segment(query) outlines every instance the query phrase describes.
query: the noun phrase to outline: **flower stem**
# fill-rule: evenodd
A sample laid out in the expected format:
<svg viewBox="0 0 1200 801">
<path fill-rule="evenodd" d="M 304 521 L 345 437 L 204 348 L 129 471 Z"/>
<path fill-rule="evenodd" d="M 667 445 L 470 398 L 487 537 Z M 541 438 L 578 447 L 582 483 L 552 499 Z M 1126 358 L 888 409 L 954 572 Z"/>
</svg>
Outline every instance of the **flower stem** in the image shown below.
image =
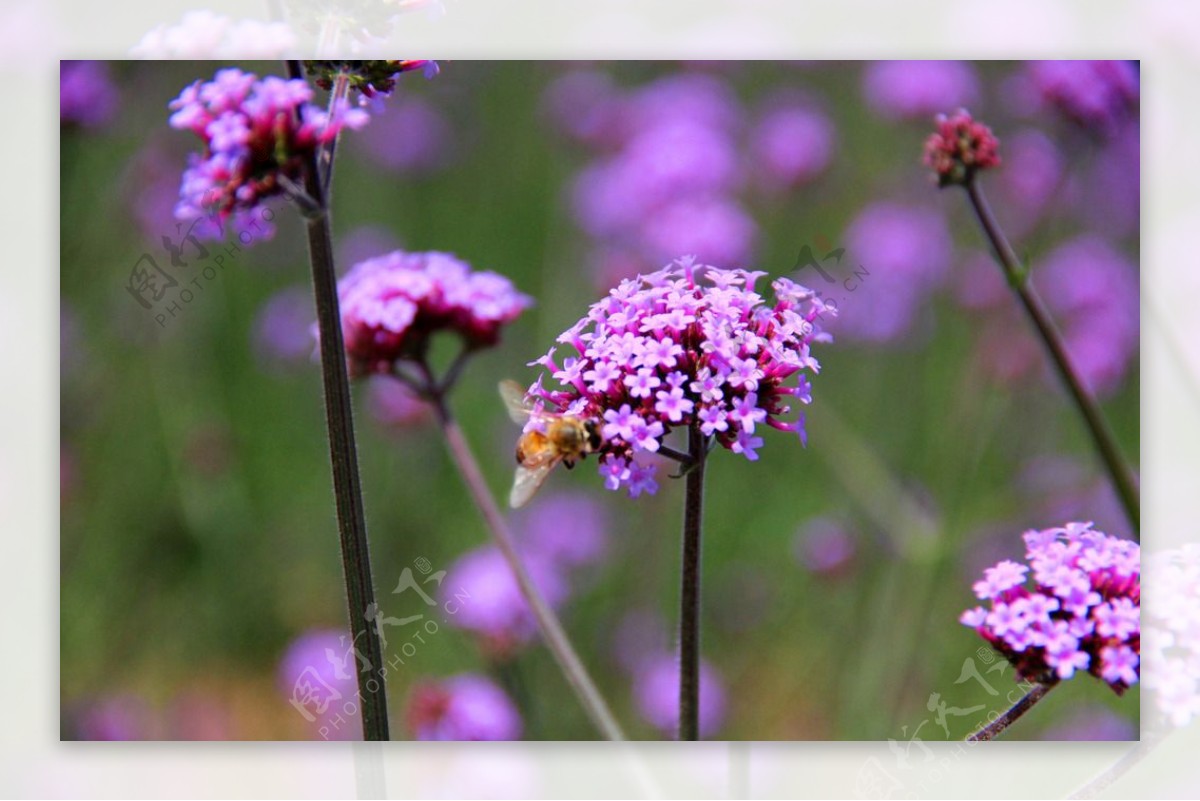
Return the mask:
<svg viewBox="0 0 1200 801">
<path fill-rule="evenodd" d="M 1052 685 L 1037 683 L 1031 689 L 1008 710 L 995 720 L 979 731 L 968 737 L 966 741 L 986 741 L 994 739 L 998 736 L 1036 704 L 1050 690 Z"/>
<path fill-rule="evenodd" d="M 1132 526 L 1135 539 L 1140 539 L 1140 499 L 1136 480 L 1124 459 L 1103 413 L 1072 364 L 1064 343 L 1047 310 L 1028 279 L 1028 269 L 1023 266 L 998 224 L 977 180 L 970 180 L 965 186 L 973 210 L 1006 276 L 1050 355 L 1055 368 L 1066 385 L 1089 430 L 1093 441 Z"/>
<path fill-rule="evenodd" d="M 544 640 L 593 723 L 607 740 L 624 741 L 624 734 L 570 642 L 557 617 L 533 582 L 518 553 L 515 540 L 490 490 L 466 439 L 450 409 L 445 396 L 446 382 L 437 383 L 427 371 L 424 395 L 429 399 L 433 406 L 451 456 L 486 523 L 495 542 L 514 575 L 523 596 L 531 609 Z"/>
<path fill-rule="evenodd" d="M 682 553 L 680 627 L 679 736 L 679 740 L 699 740 L 699 689 L 701 544 L 703 501 L 703 486 L 707 448 L 707 443 L 697 424 L 693 423 L 689 428 L 689 459 L 691 465 L 686 474 Z"/>
<path fill-rule="evenodd" d="M 321 214 L 305 216 L 320 340 L 320 354 L 328 436 L 342 558 L 353 647 L 364 656 L 369 668 L 358 671 L 358 686 L 362 701 L 362 719 L 364 740 L 389 740 L 384 664 L 379 634 L 366 611 L 375 604 L 365 520 L 358 469 L 350 390 L 341 325 L 329 215 L 314 154 L 309 157 L 305 172 L 305 190 L 321 210 Z M 300 62 L 289 62 L 289 72 L 303 74 Z"/>
</svg>

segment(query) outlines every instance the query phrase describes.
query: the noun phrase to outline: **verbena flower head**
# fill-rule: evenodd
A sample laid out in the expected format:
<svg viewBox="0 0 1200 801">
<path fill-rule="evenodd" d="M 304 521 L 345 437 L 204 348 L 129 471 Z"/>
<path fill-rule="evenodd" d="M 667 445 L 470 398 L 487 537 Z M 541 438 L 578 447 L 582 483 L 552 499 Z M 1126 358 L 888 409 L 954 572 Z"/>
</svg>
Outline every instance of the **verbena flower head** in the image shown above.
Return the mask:
<svg viewBox="0 0 1200 801">
<path fill-rule="evenodd" d="M 473 674 L 461 674 L 441 680 L 422 682 L 415 686 L 408 700 L 407 719 L 410 730 L 415 739 L 429 741 L 494 741 L 519 739 L 522 731 L 522 722 L 516 706 L 504 691 L 487 677 Z"/>
<path fill-rule="evenodd" d="M 353 374 L 390 373 L 397 359 L 422 359 L 430 336 L 442 330 L 459 334 L 468 350 L 495 345 L 502 327 L 531 305 L 532 299 L 516 290 L 508 279 L 494 272 L 474 271 L 464 262 L 448 253 L 396 251 L 358 263 L 338 282 L 344 340 Z"/>
<path fill-rule="evenodd" d="M 591 309 L 586 316 L 557 339 L 560 344 L 535 362 L 550 371 L 550 382 L 543 375 L 529 388 L 527 397 L 540 413 L 531 415 L 527 430 L 544 426 L 548 415 L 563 414 L 597 420 L 601 424 L 600 472 L 610 490 L 626 488 L 631 496 L 655 491 L 654 466 L 640 460 L 657 452 L 674 429 L 695 425 L 706 437 L 752 461 L 756 460 L 768 425 L 805 439 L 804 416 L 785 421 L 794 404 L 810 403 L 808 373 L 820 370 L 809 344 L 831 339 L 820 328 L 819 317 L 834 313 L 811 291 L 783 277 L 774 281 L 775 303 L 771 306 L 753 287 L 765 273 L 698 265 L 685 257 L 654 273 L 623 281 Z M 559 347 L 576 351 L 571 356 L 559 352 Z"/>
<path fill-rule="evenodd" d="M 1140 547 L 1133 541 L 1116 538 L 1094 530 L 1091 523 L 1068 523 L 1064 527 L 1025 532 L 1027 566 L 1007 559 L 986 570 L 983 579 L 973 586 L 976 596 L 989 604 L 965 611 L 959 621 L 975 630 L 1013 664 L 1020 678 L 1049 684 L 1070 678 L 1078 671 L 1088 672 L 1104 681 L 1119 695 L 1140 678 Z"/>
<path fill-rule="evenodd" d="M 212 217 L 221 223 L 233 215 L 255 209 L 267 198 L 284 194 L 286 181 L 302 184 L 305 159 L 320 145 L 332 141 L 343 128 L 359 129 L 369 120 L 366 112 L 343 102 L 330 113 L 311 104 L 313 90 L 305 81 L 271 76 L 262 79 L 236 68 L 219 70 L 211 82 L 196 81 L 169 104 L 171 128 L 193 131 L 204 143 L 204 151 L 191 157 L 183 178 L 175 217 L 182 220 Z"/>
<path fill-rule="evenodd" d="M 304 62 L 318 87 L 330 91 L 339 75 L 344 75 L 348 80 L 350 89 L 358 91 L 364 99 L 389 96 L 394 90 L 397 78 L 403 73 L 421 69 L 428 79 L 437 75 L 440 68 L 435 60 L 373 60 L 351 61 L 325 61 L 315 60 Z"/>
<path fill-rule="evenodd" d="M 999 166 L 998 140 L 987 126 L 974 120 L 964 108 L 950 116 L 938 115 L 936 131 L 926 140 L 924 152 L 924 163 L 935 172 L 940 186 L 968 183 L 977 171 Z"/>
</svg>

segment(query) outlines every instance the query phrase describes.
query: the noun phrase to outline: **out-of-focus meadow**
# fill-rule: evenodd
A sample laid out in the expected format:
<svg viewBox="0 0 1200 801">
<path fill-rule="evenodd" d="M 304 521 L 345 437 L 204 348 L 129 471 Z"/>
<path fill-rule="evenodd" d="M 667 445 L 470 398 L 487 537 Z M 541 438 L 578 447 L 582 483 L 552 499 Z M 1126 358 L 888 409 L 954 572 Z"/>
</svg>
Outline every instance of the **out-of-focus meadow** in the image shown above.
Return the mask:
<svg viewBox="0 0 1200 801">
<path fill-rule="evenodd" d="M 818 347 L 807 446 L 769 430 L 757 463 L 716 451 L 707 476 L 702 612 L 706 734 L 719 739 L 957 739 L 969 733 L 1017 687 L 1011 671 L 959 617 L 984 566 L 1024 553 L 1021 531 L 1087 519 L 1114 536 L 1131 534 L 1079 421 L 1013 301 L 958 189 L 938 190 L 919 160 L 935 112 L 967 107 L 1000 137 L 1003 164 L 981 181 L 1131 459 L 1139 448 L 1138 322 L 1139 152 L 1135 65 L 1114 65 L 1133 90 L 1100 73 L 1018 63 L 444 63 L 436 78 L 408 74 L 365 129 L 343 133 L 337 152 L 332 214 L 339 269 L 391 249 L 443 250 L 508 277 L 537 303 L 468 366 L 451 400 L 496 495 L 507 496 L 517 433 L 494 390 L 500 379 L 533 380 L 535 360 L 617 280 L 689 252 L 717 265 L 754 267 L 823 290 L 841 309 L 832 344 Z M 207 245 L 208 261 L 187 243 L 175 265 L 167 242 L 181 242 L 171 213 L 194 136 L 167 127 L 168 101 L 220 63 L 64 64 L 61 182 L 61 735 L 67 739 L 315 739 L 356 736 L 358 721 L 309 720 L 290 702 L 297 678 L 311 666 L 327 687 L 354 694 L 329 661 L 346 618 L 303 226 L 295 209 L 277 202 L 272 239 Z M 504 707 L 501 735 L 554 740 L 596 736 L 547 650 L 505 622 L 522 616 L 486 548 L 488 537 L 427 411 L 376 378 L 354 384 L 360 464 L 376 582 L 386 627 L 393 737 L 414 737 L 431 683 L 466 673 L 489 679 L 476 703 Z M 582 657 L 632 737 L 656 739 L 670 729 L 683 486 L 661 470 L 659 493 L 634 499 L 605 491 L 592 462 L 552 475 L 542 493 L 512 519 Z M 1101 681 L 1083 674 L 1067 681 L 1006 735 L 1013 738 L 1130 739 L 1137 737 L 1139 688 L 1118 699 Z M 148 309 L 126 287 L 145 253 L 179 283 Z M 427 576 L 446 569 L 442 586 L 471 592 L 459 618 Z M 283 74 L 280 63 L 239 64 L 259 74 Z M 394 592 L 407 575 L 430 597 Z M 212 279 L 202 268 L 225 253 Z"/>
</svg>

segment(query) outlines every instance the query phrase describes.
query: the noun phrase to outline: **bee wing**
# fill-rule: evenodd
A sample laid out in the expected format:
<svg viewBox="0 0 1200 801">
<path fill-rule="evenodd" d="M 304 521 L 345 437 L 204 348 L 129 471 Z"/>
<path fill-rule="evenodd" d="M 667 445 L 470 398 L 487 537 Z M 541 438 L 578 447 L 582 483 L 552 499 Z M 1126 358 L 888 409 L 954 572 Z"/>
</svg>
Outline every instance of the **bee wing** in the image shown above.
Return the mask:
<svg viewBox="0 0 1200 801">
<path fill-rule="evenodd" d="M 524 425 L 531 412 L 530 405 L 526 402 L 524 389 L 513 380 L 505 380 L 499 383 L 499 392 L 510 417 L 516 422 Z"/>
<path fill-rule="evenodd" d="M 526 504 L 540 488 L 554 467 L 559 462 L 558 458 L 552 457 L 539 461 L 531 466 L 522 465 L 517 468 L 509 499 L 511 508 L 519 508 Z"/>
</svg>

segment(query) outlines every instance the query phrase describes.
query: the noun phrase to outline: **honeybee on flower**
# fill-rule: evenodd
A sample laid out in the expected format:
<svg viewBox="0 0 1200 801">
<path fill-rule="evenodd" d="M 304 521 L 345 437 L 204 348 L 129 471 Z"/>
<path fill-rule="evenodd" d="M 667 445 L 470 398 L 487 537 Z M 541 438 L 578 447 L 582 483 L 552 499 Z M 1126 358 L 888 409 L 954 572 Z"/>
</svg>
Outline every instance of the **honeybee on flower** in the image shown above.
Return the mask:
<svg viewBox="0 0 1200 801">
<path fill-rule="evenodd" d="M 588 454 L 599 449 L 603 443 L 597 421 L 567 414 L 553 415 L 538 411 L 526 400 L 525 391 L 514 381 L 503 381 L 499 387 L 501 396 L 512 419 L 527 426 L 517 443 L 515 455 L 518 464 L 509 500 L 511 508 L 518 508 L 526 504 L 540 488 L 554 467 L 561 463 L 569 469 Z M 526 425 L 534 418 L 533 425 Z"/>
</svg>

